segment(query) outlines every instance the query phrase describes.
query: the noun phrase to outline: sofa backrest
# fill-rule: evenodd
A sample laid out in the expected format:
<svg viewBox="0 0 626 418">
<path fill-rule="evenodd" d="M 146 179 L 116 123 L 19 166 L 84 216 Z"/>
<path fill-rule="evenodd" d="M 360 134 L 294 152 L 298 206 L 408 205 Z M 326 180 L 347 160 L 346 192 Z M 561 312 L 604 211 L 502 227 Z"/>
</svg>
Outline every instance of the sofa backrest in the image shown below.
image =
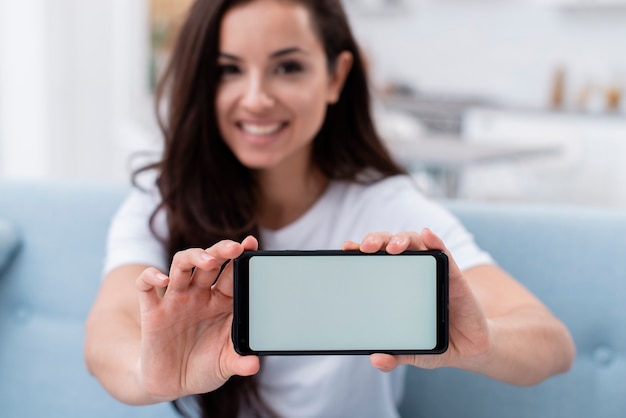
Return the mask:
<svg viewBox="0 0 626 418">
<path fill-rule="evenodd" d="M 525 388 L 515 387 L 459 370 L 445 369 L 430 371 L 410 369 L 408 376 L 409 385 L 403 407 L 404 417 L 447 417 L 568 418 L 577 417 L 612 418 L 626 416 L 626 261 L 626 210 L 574 207 L 456 202 L 446 203 L 472 232 L 480 246 L 489 251 L 501 266 L 512 274 L 541 299 L 569 327 L 577 347 L 577 356 L 573 367 L 568 373 L 554 377 L 536 386 Z"/>
<path fill-rule="evenodd" d="M 18 248 L 20 243 L 20 238 L 16 228 L 13 224 L 0 218 L 0 277 L 1 277 L 5 269 L 13 259 L 14 255 Z"/>
<path fill-rule="evenodd" d="M 14 227 L 21 240 L 21 245 L 0 278 L 0 416 L 4 418 L 45 417 L 160 417 L 177 416 L 169 404 L 145 407 L 134 407 L 123 405 L 109 396 L 86 370 L 83 358 L 84 322 L 99 286 L 106 234 L 110 219 L 128 189 L 123 186 L 76 182 L 27 182 L 8 181 L 0 183 L 0 219 Z"/>
</svg>

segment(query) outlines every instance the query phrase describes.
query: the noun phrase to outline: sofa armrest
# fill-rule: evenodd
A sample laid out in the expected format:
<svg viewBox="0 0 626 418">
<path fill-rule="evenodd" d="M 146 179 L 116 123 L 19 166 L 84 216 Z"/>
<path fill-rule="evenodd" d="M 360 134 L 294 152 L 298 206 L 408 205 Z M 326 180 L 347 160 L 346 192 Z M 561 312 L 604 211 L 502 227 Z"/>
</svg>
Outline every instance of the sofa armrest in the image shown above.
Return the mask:
<svg viewBox="0 0 626 418">
<path fill-rule="evenodd" d="M 0 279 L 3 273 L 8 266 L 18 247 L 20 242 L 19 234 L 14 226 L 6 220 L 0 219 Z"/>
</svg>

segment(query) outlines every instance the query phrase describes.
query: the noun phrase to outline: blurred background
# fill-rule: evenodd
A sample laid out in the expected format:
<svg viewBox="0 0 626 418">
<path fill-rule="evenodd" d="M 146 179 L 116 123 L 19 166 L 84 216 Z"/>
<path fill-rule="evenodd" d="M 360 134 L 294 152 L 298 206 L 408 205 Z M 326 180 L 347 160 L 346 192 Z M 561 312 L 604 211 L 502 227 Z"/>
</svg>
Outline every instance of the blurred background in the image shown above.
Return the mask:
<svg viewBox="0 0 626 418">
<path fill-rule="evenodd" d="M 506 201 L 524 201 L 626 207 L 626 0 L 344 0 L 353 28 L 367 58 L 375 101 L 376 120 L 389 147 L 414 174 L 425 193 L 437 197 Z M 140 151 L 158 151 L 161 143 L 154 117 L 152 98 L 154 83 L 167 60 L 172 37 L 191 2 L 186 0 L 0 0 L 0 178 L 59 178 L 128 182 L 133 154 Z"/>
</svg>

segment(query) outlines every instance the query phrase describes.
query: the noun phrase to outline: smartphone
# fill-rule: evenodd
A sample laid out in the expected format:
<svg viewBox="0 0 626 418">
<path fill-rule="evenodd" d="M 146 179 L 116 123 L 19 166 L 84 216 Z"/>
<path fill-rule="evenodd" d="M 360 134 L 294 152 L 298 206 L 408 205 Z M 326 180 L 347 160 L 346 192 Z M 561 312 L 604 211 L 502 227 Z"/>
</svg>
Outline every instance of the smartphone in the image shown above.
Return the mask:
<svg viewBox="0 0 626 418">
<path fill-rule="evenodd" d="M 381 252 L 369 254 L 358 251 L 322 250 L 318 251 L 246 251 L 234 261 L 234 313 L 232 337 L 235 349 L 241 355 L 299 355 L 388 353 L 393 354 L 440 354 L 448 347 L 448 259 L 442 251 L 409 251 L 396 255 Z"/>
</svg>

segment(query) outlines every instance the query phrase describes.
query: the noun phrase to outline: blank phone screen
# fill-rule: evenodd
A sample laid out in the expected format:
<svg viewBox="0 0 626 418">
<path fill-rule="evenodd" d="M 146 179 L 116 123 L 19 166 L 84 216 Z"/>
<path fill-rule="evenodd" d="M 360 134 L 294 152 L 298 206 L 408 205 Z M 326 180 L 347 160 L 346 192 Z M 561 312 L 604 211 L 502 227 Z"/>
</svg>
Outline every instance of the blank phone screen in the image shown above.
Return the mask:
<svg viewBox="0 0 626 418">
<path fill-rule="evenodd" d="M 249 348 L 256 351 L 307 351 L 352 350 L 380 351 L 395 350 L 431 350 L 437 345 L 438 304 L 437 285 L 437 260 L 432 255 L 387 256 L 369 255 L 345 256 L 322 255 L 316 256 L 252 256 L 249 263 Z"/>
</svg>

